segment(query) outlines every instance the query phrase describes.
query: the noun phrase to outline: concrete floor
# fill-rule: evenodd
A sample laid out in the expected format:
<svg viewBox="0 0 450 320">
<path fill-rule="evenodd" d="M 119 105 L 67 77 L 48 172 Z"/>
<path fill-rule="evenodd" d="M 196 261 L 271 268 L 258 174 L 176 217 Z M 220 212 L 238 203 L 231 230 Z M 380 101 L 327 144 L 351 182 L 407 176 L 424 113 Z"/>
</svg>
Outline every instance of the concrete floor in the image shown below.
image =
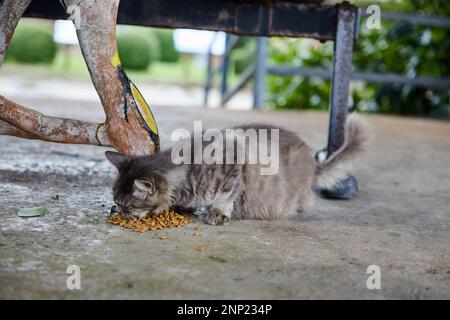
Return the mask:
<svg viewBox="0 0 450 320">
<path fill-rule="evenodd" d="M 305 299 L 329 298 L 348 299 L 419 299 L 450 298 L 450 123 L 370 115 L 369 121 L 375 129 L 376 138 L 371 149 L 358 163 L 354 171 L 360 183 L 360 195 L 352 201 L 332 201 L 318 198 L 314 209 L 289 220 L 279 221 L 236 221 L 225 227 L 213 227 L 196 222 L 180 229 L 165 231 L 168 240 L 159 239 L 160 232 L 139 234 L 107 224 L 108 209 L 112 204 L 111 187 L 116 170 L 103 159 L 104 148 L 87 146 L 61 145 L 0 136 L 0 298 L 116 298 L 155 298 Z M 192 129 L 194 120 L 204 120 L 205 126 L 214 127 L 253 120 L 270 122 L 296 130 L 316 149 L 324 147 L 326 139 L 327 117 L 325 113 L 299 112 L 243 112 L 194 108 L 156 107 L 155 112 L 162 134 L 162 145 L 168 145 L 171 131 L 180 127 Z M 103 120 L 99 103 L 85 101 L 81 102 L 9 96 L 13 100 L 48 113 L 91 120 Z M 66 289 L 67 267 L 74 264 L 81 267 L 81 290 Z M 366 286 L 368 265 L 378 265 L 381 269 L 381 290 L 369 290 Z M 43 205 L 50 210 L 45 216 L 25 219 L 17 216 L 18 208 Z M 195 226 L 201 226 L 201 236 L 193 236 Z M 204 246 L 204 252 L 196 252 L 197 246 Z M 56 192 L 60 200 L 51 199 Z"/>
</svg>

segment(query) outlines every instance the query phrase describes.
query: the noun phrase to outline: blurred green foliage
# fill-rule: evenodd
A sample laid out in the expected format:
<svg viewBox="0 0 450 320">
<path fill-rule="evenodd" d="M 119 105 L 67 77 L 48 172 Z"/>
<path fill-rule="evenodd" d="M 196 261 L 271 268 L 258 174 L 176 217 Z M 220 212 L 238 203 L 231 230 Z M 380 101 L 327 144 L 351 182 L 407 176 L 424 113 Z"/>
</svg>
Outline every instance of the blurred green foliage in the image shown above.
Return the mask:
<svg viewBox="0 0 450 320">
<path fill-rule="evenodd" d="M 244 36 L 239 38 L 238 42 L 235 47 L 231 54 L 231 61 L 235 74 L 238 75 L 242 73 L 248 65 L 252 64 L 254 57 L 255 44 L 251 37 Z"/>
<path fill-rule="evenodd" d="M 450 77 L 450 30 L 420 25 L 416 26 L 403 22 L 396 23 L 383 21 L 381 30 L 369 30 L 362 19 L 359 38 L 354 47 L 353 63 L 355 70 L 380 73 L 396 73 L 411 77 L 418 76 Z M 449 92 L 445 90 L 397 85 L 353 82 L 351 88 L 351 106 L 362 111 L 413 115 L 436 118 L 449 118 Z M 268 84 L 270 104 L 275 108 L 328 110 L 330 82 L 317 78 L 295 77 L 285 77 L 270 75 Z M 309 66 L 331 68 L 332 62 L 333 44 L 330 42 L 322 44 L 300 39 L 275 38 L 270 41 L 269 56 L 269 63 L 277 65 Z M 380 4 L 381 9 L 412 12 L 418 14 L 422 13 L 450 16 L 450 0 L 433 0 L 431 1 L 404 1 L 394 4 Z"/>
<path fill-rule="evenodd" d="M 175 63 L 179 61 L 180 54 L 175 48 L 173 38 L 173 30 L 119 25 L 117 28 L 117 41 L 119 54 L 122 64 L 125 69 L 141 71 L 146 70 L 154 61 L 158 61 L 170 63 Z M 42 20 L 30 19 L 22 19 L 16 29 L 7 51 L 6 61 L 21 63 L 52 63 L 55 57 L 58 47 L 54 41 L 52 35 L 53 30 L 51 22 Z"/>
<path fill-rule="evenodd" d="M 117 43 L 119 55 L 122 65 L 125 70 L 146 70 L 151 64 L 153 62 L 159 59 L 160 55 L 160 49 L 159 40 L 151 29 L 139 27 L 120 27 L 117 32 Z"/>
<path fill-rule="evenodd" d="M 21 63 L 41 63 L 48 64 L 52 62 L 57 52 L 57 47 L 52 36 L 52 28 L 46 25 L 29 23 L 23 23 L 17 27 L 9 45 L 6 58 L 13 61 Z"/>
<path fill-rule="evenodd" d="M 296 109 L 312 109 L 327 110 L 328 106 L 328 96 L 330 88 L 330 82 L 317 77 L 308 78 L 297 76 L 280 76 L 270 75 L 268 85 L 270 96 L 270 101 L 273 106 L 277 108 Z M 330 69 L 332 60 L 332 44 L 328 43 L 318 47 L 311 47 L 309 40 L 299 39 L 275 38 L 270 40 L 269 55 L 272 65 L 290 65 L 299 67 L 304 66 L 319 66 Z"/>
<path fill-rule="evenodd" d="M 159 40 L 160 48 L 160 61 L 165 62 L 173 63 L 178 62 L 179 58 L 180 58 L 180 54 L 175 48 L 173 37 L 173 30 L 169 29 L 155 29 L 155 34 Z"/>
</svg>

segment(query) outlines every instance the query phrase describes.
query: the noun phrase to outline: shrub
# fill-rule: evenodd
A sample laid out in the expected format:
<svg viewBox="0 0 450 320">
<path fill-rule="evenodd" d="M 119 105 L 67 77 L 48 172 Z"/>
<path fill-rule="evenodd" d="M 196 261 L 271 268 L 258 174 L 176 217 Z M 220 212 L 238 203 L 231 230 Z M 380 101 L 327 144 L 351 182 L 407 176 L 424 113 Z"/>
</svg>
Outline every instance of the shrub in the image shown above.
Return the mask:
<svg viewBox="0 0 450 320">
<path fill-rule="evenodd" d="M 151 63 L 159 58 L 159 44 L 155 35 L 147 30 L 142 30 L 146 32 L 139 32 L 135 31 L 125 31 L 117 33 L 117 40 L 118 50 L 122 65 L 125 69 L 138 70 L 145 70 L 149 67 Z"/>
<path fill-rule="evenodd" d="M 233 63 L 234 72 L 236 75 L 240 75 L 245 70 L 247 66 L 251 65 L 254 61 L 254 52 L 249 52 L 248 50 L 242 49 L 236 49 L 232 52 L 232 56 L 231 59 Z"/>
<path fill-rule="evenodd" d="M 245 48 L 249 48 L 253 46 L 254 40 L 255 38 L 248 36 L 241 36 L 238 41 L 235 47 L 236 49 Z"/>
<path fill-rule="evenodd" d="M 362 72 L 382 73 L 396 73 L 412 76 L 448 77 L 450 73 L 450 60 L 448 54 L 450 47 L 450 30 L 443 28 L 437 28 L 421 25 L 412 26 L 404 22 L 382 21 L 382 28 L 370 30 L 362 23 L 357 43 L 354 47 L 353 62 L 355 69 Z M 353 82 L 351 88 L 351 107 L 360 111 L 414 115 L 437 118 L 449 118 L 448 97 L 448 89 L 412 87 L 405 85 L 375 83 Z M 308 77 L 285 77 L 269 75 L 268 86 L 271 106 L 277 108 L 316 109 L 326 110 L 329 104 L 330 84 L 328 80 Z M 272 65 L 290 65 L 297 66 L 331 68 L 332 56 L 332 43 L 329 42 L 321 45 L 307 46 L 301 40 L 272 38 L 269 47 L 269 60 Z M 400 10 L 423 14 L 446 15 L 450 14 L 450 4 L 449 0 L 417 1 L 404 1 L 394 3 L 386 2 L 382 10 Z"/>
<path fill-rule="evenodd" d="M 255 50 L 255 42 L 249 37 L 241 37 L 236 45 L 234 50 L 232 50 L 231 59 L 235 74 L 240 75 L 249 65 L 253 64 L 254 60 Z"/>
<path fill-rule="evenodd" d="M 51 30 L 48 29 L 41 26 L 23 25 L 19 25 L 16 29 L 7 51 L 8 58 L 21 63 L 51 63 L 55 57 L 57 51 L 57 47 L 53 39 Z"/>
<path fill-rule="evenodd" d="M 268 80 L 269 96 L 269 100 L 271 105 L 276 108 L 291 109 L 311 109 L 328 110 L 330 83 L 328 80 L 317 77 L 287 76 L 270 75 Z M 277 38 L 271 39 L 269 50 L 269 57 L 271 64 L 276 65 L 311 66 L 327 68 L 331 67 L 333 47 L 331 43 L 327 43 L 317 48 L 307 46 L 308 40 L 303 39 Z"/>
<path fill-rule="evenodd" d="M 180 53 L 175 49 L 173 38 L 173 31 L 168 29 L 158 29 L 154 31 L 160 43 L 160 61 L 174 63 L 178 61 L 180 57 Z"/>
</svg>

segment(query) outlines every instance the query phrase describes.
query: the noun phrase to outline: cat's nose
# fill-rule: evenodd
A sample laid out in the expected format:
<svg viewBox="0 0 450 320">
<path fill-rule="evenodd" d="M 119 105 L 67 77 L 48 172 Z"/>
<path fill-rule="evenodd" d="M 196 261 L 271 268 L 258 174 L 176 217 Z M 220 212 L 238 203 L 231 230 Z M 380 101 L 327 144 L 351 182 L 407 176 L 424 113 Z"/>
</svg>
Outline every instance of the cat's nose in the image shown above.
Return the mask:
<svg viewBox="0 0 450 320">
<path fill-rule="evenodd" d="M 117 205 L 113 205 L 110 210 L 111 214 L 114 214 L 119 213 Z"/>
</svg>

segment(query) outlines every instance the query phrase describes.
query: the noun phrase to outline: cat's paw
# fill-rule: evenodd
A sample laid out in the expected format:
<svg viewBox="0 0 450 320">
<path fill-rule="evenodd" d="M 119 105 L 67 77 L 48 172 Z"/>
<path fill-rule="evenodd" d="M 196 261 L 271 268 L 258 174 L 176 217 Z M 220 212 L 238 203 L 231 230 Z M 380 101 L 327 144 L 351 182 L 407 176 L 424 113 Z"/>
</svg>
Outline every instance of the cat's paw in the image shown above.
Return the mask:
<svg viewBox="0 0 450 320">
<path fill-rule="evenodd" d="M 230 220 L 230 218 L 224 214 L 221 210 L 216 208 L 212 208 L 207 214 L 206 218 L 206 222 L 209 224 L 214 225 L 225 225 L 229 224 Z"/>
</svg>

